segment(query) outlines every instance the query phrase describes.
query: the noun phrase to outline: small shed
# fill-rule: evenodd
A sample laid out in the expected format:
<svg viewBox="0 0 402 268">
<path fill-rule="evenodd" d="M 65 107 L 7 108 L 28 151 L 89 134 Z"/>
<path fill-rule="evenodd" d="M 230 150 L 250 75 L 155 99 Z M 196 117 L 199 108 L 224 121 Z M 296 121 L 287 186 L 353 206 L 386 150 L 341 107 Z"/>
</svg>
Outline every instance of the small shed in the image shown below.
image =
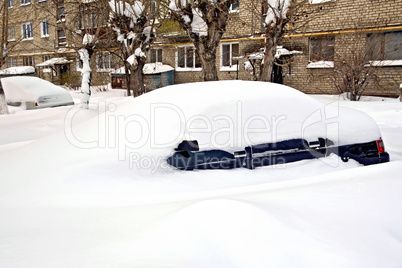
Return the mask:
<svg viewBox="0 0 402 268">
<path fill-rule="evenodd" d="M 46 61 L 35 66 L 38 68 L 38 75 L 39 77 L 61 85 L 67 83 L 72 84 L 69 80 L 70 65 L 73 61 L 67 59 L 63 57 L 59 58 L 53 58 Z"/>
<path fill-rule="evenodd" d="M 144 81 L 147 90 L 151 90 L 162 87 L 174 84 L 174 68 L 169 65 L 165 65 L 161 63 L 149 63 L 144 65 L 143 69 L 144 77 Z M 127 88 L 124 66 L 111 73 L 111 82 L 112 88 L 128 89 Z"/>
</svg>

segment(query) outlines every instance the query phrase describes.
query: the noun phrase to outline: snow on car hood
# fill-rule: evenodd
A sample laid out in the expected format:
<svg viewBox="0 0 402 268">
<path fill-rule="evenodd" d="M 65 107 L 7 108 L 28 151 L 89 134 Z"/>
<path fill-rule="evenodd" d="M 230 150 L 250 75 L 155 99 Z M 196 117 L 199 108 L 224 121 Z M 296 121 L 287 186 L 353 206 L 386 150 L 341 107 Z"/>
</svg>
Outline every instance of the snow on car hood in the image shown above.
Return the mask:
<svg viewBox="0 0 402 268">
<path fill-rule="evenodd" d="M 116 137 L 110 134 L 107 141 L 98 141 L 103 144 L 111 143 L 119 148 L 120 159 L 126 159 L 131 152 L 139 152 L 143 155 L 151 155 L 168 156 L 179 143 L 184 140 L 198 140 L 201 150 L 217 148 L 232 152 L 254 144 L 273 142 L 297 138 L 303 138 L 309 141 L 315 141 L 319 138 L 329 138 L 336 144 L 345 144 L 370 141 L 378 139 L 380 135 L 377 125 L 370 117 L 361 112 L 342 109 L 335 103 L 326 105 L 315 100 L 299 91 L 286 86 L 263 82 L 237 81 L 218 81 L 176 85 L 155 90 L 117 107 L 109 104 L 105 113 L 93 123 L 101 131 L 110 131 L 115 128 Z M 87 146 L 92 141 L 96 140 L 99 135 L 95 132 L 91 137 L 87 131 L 82 131 L 83 138 L 78 139 L 77 147 Z M 79 132 L 74 132 L 73 143 Z"/>
</svg>

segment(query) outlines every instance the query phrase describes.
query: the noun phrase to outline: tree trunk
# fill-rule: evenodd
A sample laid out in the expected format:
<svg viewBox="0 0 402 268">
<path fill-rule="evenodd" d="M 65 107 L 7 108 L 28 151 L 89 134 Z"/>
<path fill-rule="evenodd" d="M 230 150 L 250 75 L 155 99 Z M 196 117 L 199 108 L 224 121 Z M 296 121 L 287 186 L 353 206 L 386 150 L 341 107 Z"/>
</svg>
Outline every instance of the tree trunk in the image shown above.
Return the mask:
<svg viewBox="0 0 402 268">
<path fill-rule="evenodd" d="M 211 42 L 210 47 L 206 47 L 208 46 L 204 43 L 198 42 L 195 43 L 196 47 L 196 52 L 201 60 L 202 65 L 202 69 L 204 81 L 217 81 L 219 80 L 218 76 L 218 72 L 216 66 L 216 50 L 219 43 L 219 39 L 218 42 Z"/>
<path fill-rule="evenodd" d="M 130 66 L 130 72 L 129 77 L 130 75 L 130 87 L 133 91 L 133 97 L 137 97 L 145 93 L 146 91 L 144 83 L 144 80 L 142 72 L 145 62 L 140 60 L 139 59 L 138 65 L 134 66 Z"/>
<path fill-rule="evenodd" d="M 80 58 L 83 64 L 83 67 L 81 71 L 82 72 L 82 76 L 81 89 L 84 95 L 81 101 L 82 103 L 82 107 L 86 109 L 90 108 L 89 107 L 89 102 L 91 94 L 90 86 L 91 82 L 91 77 L 90 58 L 92 54 L 92 49 L 81 48 L 79 51 Z"/>
<path fill-rule="evenodd" d="M 8 111 L 7 103 L 5 98 L 5 94 L 3 89 L 1 79 L 0 80 L 0 115 L 6 114 L 10 113 Z"/>
<path fill-rule="evenodd" d="M 263 81 L 267 82 L 271 82 L 272 80 L 272 72 L 275 59 L 276 47 L 276 46 L 271 38 L 269 41 L 268 39 L 265 47 L 264 62 L 261 72 L 260 80 Z"/>
<path fill-rule="evenodd" d="M 127 96 L 131 96 L 131 91 L 130 74 L 129 76 L 130 70 L 129 63 L 125 61 L 124 62 L 125 74 L 127 89 Z"/>
</svg>

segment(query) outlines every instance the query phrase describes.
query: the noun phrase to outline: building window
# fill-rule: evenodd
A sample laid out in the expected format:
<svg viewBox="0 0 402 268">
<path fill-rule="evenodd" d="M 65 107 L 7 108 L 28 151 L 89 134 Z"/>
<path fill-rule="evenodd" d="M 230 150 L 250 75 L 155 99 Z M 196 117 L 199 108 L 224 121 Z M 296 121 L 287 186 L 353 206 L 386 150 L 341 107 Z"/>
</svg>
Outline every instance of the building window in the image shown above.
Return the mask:
<svg viewBox="0 0 402 268">
<path fill-rule="evenodd" d="M 58 0 L 56 1 L 57 5 L 57 17 L 60 21 L 61 20 L 65 18 L 65 11 L 64 4 L 64 0 Z"/>
<path fill-rule="evenodd" d="M 29 39 L 33 38 L 33 27 L 32 23 L 27 23 L 23 24 L 21 28 L 22 32 L 22 38 L 25 39 Z"/>
<path fill-rule="evenodd" d="M 327 37 L 318 37 L 310 38 L 310 62 L 327 61 L 333 61 L 334 59 L 334 50 L 335 38 L 326 36 Z"/>
<path fill-rule="evenodd" d="M 15 57 L 7 57 L 7 66 L 8 68 L 12 67 L 16 67 L 17 65 L 17 58 Z"/>
<path fill-rule="evenodd" d="M 237 61 L 232 58 L 239 56 L 239 44 L 237 43 L 225 43 L 221 45 L 221 69 L 225 69 L 230 68 L 237 67 Z"/>
<path fill-rule="evenodd" d="M 152 1 L 150 5 L 150 14 L 154 16 L 156 15 L 157 5 L 156 1 Z"/>
<path fill-rule="evenodd" d="M 101 52 L 97 52 L 96 62 L 97 64 L 97 70 L 100 71 L 109 71 L 114 69 L 114 65 L 113 56 L 110 52 L 105 51 Z"/>
<path fill-rule="evenodd" d="M 151 63 L 162 62 L 162 49 L 151 49 L 150 52 L 150 61 Z"/>
<path fill-rule="evenodd" d="M 15 26 L 8 26 L 8 36 L 7 40 L 10 41 L 15 40 Z"/>
<path fill-rule="evenodd" d="M 60 28 L 59 27 L 57 31 L 58 41 L 58 45 L 59 47 L 63 47 L 66 46 L 66 36 L 64 30 L 65 29 Z"/>
<path fill-rule="evenodd" d="M 29 4 L 31 4 L 31 0 L 21 0 L 21 6 L 31 5 Z"/>
<path fill-rule="evenodd" d="M 45 20 L 41 22 L 41 37 L 49 37 L 49 25 L 48 20 Z"/>
<path fill-rule="evenodd" d="M 239 10 L 239 0 L 235 0 L 231 5 L 229 9 L 231 13 L 232 12 L 238 12 Z"/>
<path fill-rule="evenodd" d="M 190 68 L 191 69 L 201 68 L 201 63 L 199 59 L 193 46 L 187 46 L 185 47 L 179 47 L 177 53 L 177 57 L 176 68 L 185 68 L 186 70 Z"/>
<path fill-rule="evenodd" d="M 26 66 L 34 66 L 34 57 L 32 56 L 24 56 L 23 59 L 23 65 Z"/>
<path fill-rule="evenodd" d="M 368 35 L 366 45 L 366 54 L 367 60 L 402 60 L 402 31 L 397 31 L 395 32 L 391 32 L 371 34 Z"/>
<path fill-rule="evenodd" d="M 45 62 L 51 59 L 51 56 L 49 55 L 43 55 L 42 60 L 44 62 Z"/>
<path fill-rule="evenodd" d="M 14 6 L 14 0 L 8 0 L 7 4 L 8 2 L 8 8 L 13 8 Z"/>
</svg>

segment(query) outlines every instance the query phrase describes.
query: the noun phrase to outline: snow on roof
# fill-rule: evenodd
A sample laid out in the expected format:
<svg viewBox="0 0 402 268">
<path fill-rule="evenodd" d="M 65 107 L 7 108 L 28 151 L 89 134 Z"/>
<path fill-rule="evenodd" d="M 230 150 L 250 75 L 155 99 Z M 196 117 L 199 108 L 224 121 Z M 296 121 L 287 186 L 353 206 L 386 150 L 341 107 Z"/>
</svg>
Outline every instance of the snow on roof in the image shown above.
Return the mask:
<svg viewBox="0 0 402 268">
<path fill-rule="evenodd" d="M 19 66 L 15 67 L 11 67 L 0 71 L 0 75 L 12 75 L 27 74 L 31 74 L 35 73 L 35 68 L 32 66 Z"/>
<path fill-rule="evenodd" d="M 276 51 L 275 58 L 279 58 L 282 56 L 293 55 L 302 54 L 302 52 L 300 51 L 295 51 L 297 50 L 290 51 L 282 46 L 277 46 Z M 264 55 L 264 52 L 258 52 L 248 55 L 248 59 L 252 60 L 257 59 L 255 60 L 259 60 L 263 59 Z"/>
<path fill-rule="evenodd" d="M 63 57 L 61 58 L 53 58 L 46 61 L 42 63 L 35 65 L 38 67 L 45 67 L 57 65 L 61 64 L 72 63 L 72 61 L 67 59 Z"/>
<path fill-rule="evenodd" d="M 156 63 L 148 63 L 144 65 L 143 69 L 143 73 L 146 74 L 156 74 L 166 72 L 173 70 L 175 69 L 169 65 L 165 65 L 162 63 L 158 62 Z M 114 74 L 125 74 L 125 68 L 123 67 L 119 68 L 114 71 L 110 73 Z"/>
<path fill-rule="evenodd" d="M 173 70 L 175 69 L 169 65 L 165 65 L 161 63 L 157 62 L 159 63 L 151 63 L 145 64 L 143 70 L 144 74 L 154 74 L 166 72 Z"/>
</svg>

